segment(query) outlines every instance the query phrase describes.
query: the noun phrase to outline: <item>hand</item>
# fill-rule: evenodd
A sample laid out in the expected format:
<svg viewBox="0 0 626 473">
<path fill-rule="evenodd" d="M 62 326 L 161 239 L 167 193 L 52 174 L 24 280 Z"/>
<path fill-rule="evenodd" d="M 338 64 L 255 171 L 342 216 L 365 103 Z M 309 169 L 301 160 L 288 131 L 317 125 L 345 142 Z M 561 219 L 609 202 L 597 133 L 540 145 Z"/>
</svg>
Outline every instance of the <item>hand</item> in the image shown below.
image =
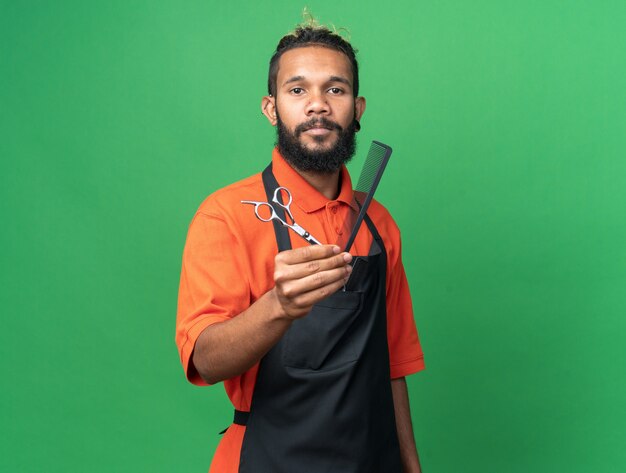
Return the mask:
<svg viewBox="0 0 626 473">
<path fill-rule="evenodd" d="M 280 252 L 275 258 L 275 265 L 274 276 L 275 286 L 274 291 L 281 308 L 282 315 L 291 319 L 296 319 L 304 316 L 309 313 L 313 305 L 335 292 L 345 285 L 352 269 L 349 264 L 352 259 L 351 255 L 345 252 L 341 253 L 340 247 L 333 245 L 316 245 Z"/>
</svg>

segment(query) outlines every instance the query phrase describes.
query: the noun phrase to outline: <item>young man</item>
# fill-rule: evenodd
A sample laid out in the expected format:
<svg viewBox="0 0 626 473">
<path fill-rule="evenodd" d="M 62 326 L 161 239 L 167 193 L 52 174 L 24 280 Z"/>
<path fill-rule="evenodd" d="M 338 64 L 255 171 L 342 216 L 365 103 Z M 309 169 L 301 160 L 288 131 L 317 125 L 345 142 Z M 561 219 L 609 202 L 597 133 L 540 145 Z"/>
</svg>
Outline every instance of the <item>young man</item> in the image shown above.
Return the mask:
<svg viewBox="0 0 626 473">
<path fill-rule="evenodd" d="M 265 171 L 214 193 L 203 202 L 190 225 L 182 266 L 176 340 L 188 380 L 201 386 L 222 381 L 235 408 L 235 422 L 226 432 L 213 459 L 210 472 L 336 473 L 381 473 L 420 472 L 412 430 L 405 376 L 423 369 L 423 356 L 414 322 L 409 291 L 402 263 L 399 230 L 385 209 L 374 201 L 349 254 L 341 251 L 359 208 L 345 164 L 355 152 L 355 137 L 366 103 L 358 94 L 358 66 L 352 46 L 341 37 L 322 27 L 305 26 L 282 38 L 270 62 L 268 95 L 262 98 L 261 111 L 277 131 L 277 145 L 272 154 L 272 162 Z M 269 207 L 256 207 L 248 202 L 271 202 L 279 185 L 292 194 L 291 211 L 296 222 L 323 244 L 314 246 L 287 227 L 261 221 L 254 212 L 269 218 Z M 347 291 L 345 286 L 357 256 L 368 270 L 355 272 Z M 289 199 L 285 191 L 278 191 L 287 206 Z"/>
</svg>

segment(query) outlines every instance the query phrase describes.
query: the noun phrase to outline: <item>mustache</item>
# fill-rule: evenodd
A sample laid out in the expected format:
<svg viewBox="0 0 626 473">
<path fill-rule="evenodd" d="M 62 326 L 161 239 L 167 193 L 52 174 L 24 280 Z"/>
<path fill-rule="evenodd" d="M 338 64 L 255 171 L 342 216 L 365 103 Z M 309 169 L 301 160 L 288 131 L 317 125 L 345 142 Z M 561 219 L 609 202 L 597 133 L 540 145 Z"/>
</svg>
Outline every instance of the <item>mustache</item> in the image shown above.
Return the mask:
<svg viewBox="0 0 626 473">
<path fill-rule="evenodd" d="M 298 136 L 302 133 L 312 128 L 325 128 L 331 130 L 336 130 L 342 132 L 343 128 L 338 124 L 324 117 L 319 118 L 314 118 L 297 126 L 294 131 L 295 135 Z"/>
</svg>

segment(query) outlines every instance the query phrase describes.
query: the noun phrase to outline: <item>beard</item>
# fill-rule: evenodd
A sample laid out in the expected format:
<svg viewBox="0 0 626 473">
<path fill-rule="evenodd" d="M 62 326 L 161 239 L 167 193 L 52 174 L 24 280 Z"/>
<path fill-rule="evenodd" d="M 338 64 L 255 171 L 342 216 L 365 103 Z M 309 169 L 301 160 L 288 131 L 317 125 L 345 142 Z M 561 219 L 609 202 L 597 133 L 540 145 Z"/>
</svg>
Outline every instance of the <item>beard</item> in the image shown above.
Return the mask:
<svg viewBox="0 0 626 473">
<path fill-rule="evenodd" d="M 346 129 L 338 124 L 324 117 L 311 119 L 297 126 L 293 133 L 288 129 L 277 115 L 277 146 L 279 151 L 288 163 L 298 171 L 325 174 L 330 174 L 338 170 L 354 156 L 356 149 L 356 125 L 354 119 Z M 311 128 L 320 126 L 336 131 L 338 136 L 334 144 L 327 149 L 309 149 L 303 145 L 300 139 L 302 133 Z M 313 140 L 321 145 L 327 137 L 321 136 L 313 136 Z"/>
</svg>

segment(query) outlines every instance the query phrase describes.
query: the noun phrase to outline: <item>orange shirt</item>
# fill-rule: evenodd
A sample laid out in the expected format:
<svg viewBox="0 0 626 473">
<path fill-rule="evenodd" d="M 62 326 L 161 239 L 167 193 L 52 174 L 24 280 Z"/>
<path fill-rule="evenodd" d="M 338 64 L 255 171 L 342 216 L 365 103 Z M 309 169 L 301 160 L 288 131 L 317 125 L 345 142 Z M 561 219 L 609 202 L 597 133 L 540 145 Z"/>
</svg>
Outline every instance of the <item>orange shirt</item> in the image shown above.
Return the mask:
<svg viewBox="0 0 626 473">
<path fill-rule="evenodd" d="M 190 225 L 183 255 L 176 330 L 176 340 L 182 364 L 189 380 L 196 385 L 206 385 L 193 366 L 191 355 L 198 336 L 208 325 L 225 321 L 240 314 L 273 286 L 274 258 L 278 251 L 273 225 L 255 218 L 254 206 L 242 204 L 241 200 L 267 201 L 260 173 L 214 192 L 201 204 Z M 387 315 L 387 331 L 390 359 L 391 378 L 399 378 L 424 369 L 423 355 L 414 321 L 411 299 L 402 261 L 399 229 L 386 209 L 374 200 L 367 212 L 383 239 L 387 254 L 386 297 Z M 350 233 L 350 224 L 355 220 L 358 209 L 353 193 L 351 179 L 345 166 L 341 171 L 341 189 L 337 199 L 330 201 L 310 185 L 274 150 L 272 154 L 273 172 L 279 184 L 292 192 L 291 211 L 295 220 L 323 244 L 338 244 L 342 249 Z M 211 470 L 222 473 L 236 473 L 245 426 L 233 425 L 226 432 L 215 454 Z M 240 375 L 224 381 L 226 391 L 235 409 L 249 411 L 259 364 Z M 368 255 L 372 239 L 367 225 L 363 222 L 351 251 L 352 255 Z M 310 244 L 290 230 L 292 248 L 302 247 Z"/>
</svg>

